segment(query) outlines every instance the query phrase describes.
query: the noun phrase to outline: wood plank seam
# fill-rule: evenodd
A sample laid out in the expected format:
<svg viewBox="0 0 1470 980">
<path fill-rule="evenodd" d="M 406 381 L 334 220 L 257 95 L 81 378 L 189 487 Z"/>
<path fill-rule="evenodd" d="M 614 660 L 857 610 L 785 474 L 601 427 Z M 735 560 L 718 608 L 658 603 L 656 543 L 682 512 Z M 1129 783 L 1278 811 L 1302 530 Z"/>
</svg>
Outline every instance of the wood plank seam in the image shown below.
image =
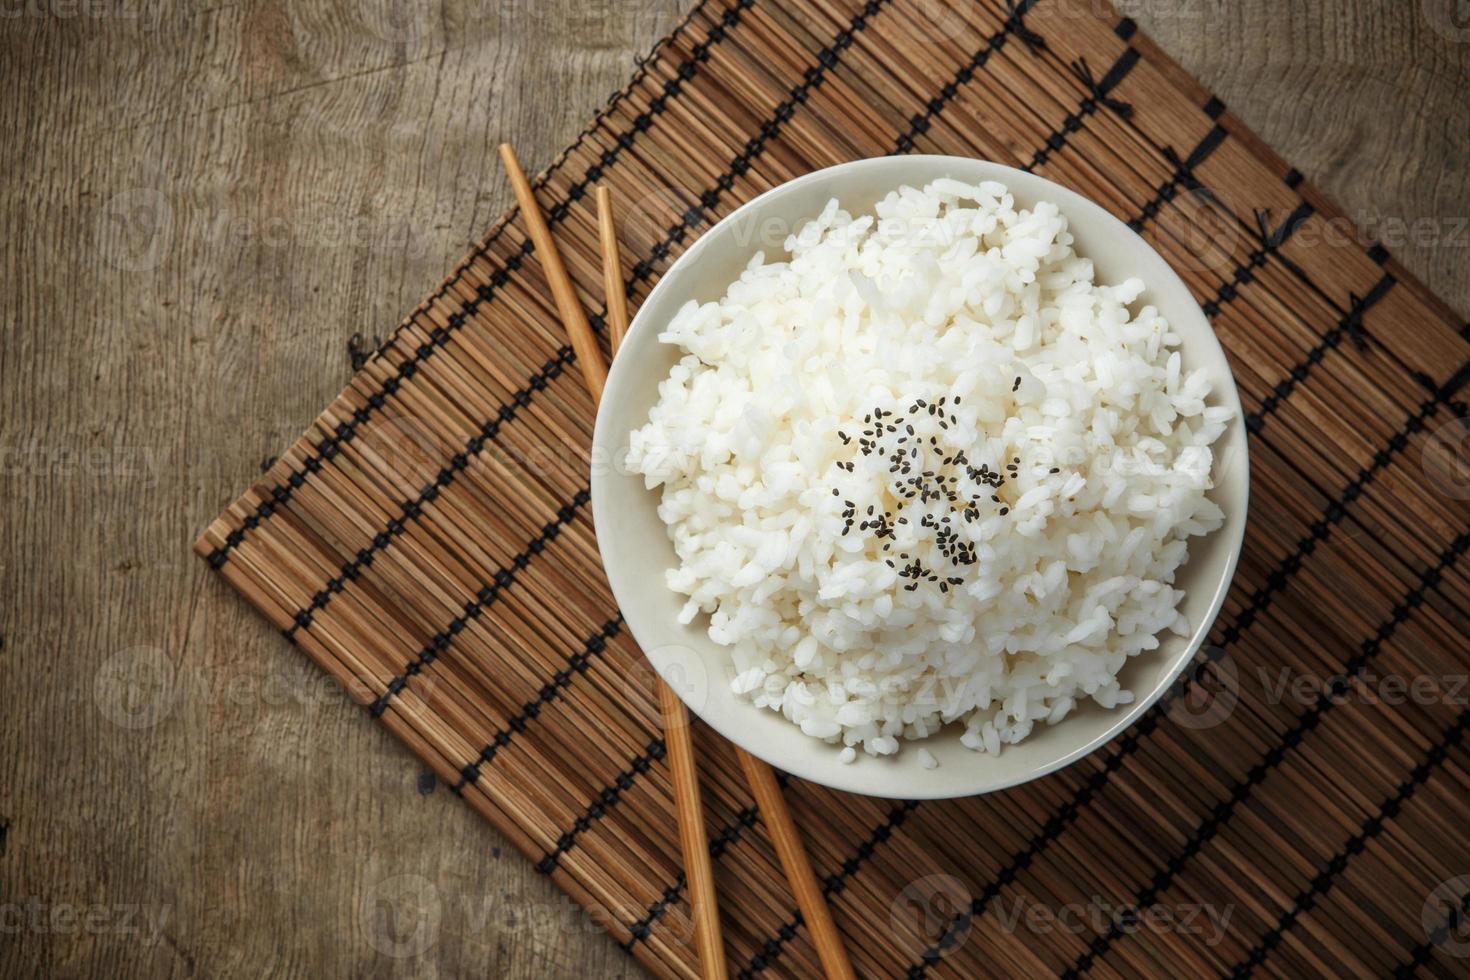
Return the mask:
<svg viewBox="0 0 1470 980">
<path fill-rule="evenodd" d="M 216 570 L 245 538 L 245 534 L 273 515 L 277 506 L 284 506 L 310 475 L 334 457 L 339 446 L 355 438 L 358 425 L 364 424 L 384 403 L 384 398 L 395 393 L 401 381 L 411 378 L 419 365 L 485 303 L 490 303 L 497 288 L 504 285 L 534 249 L 527 239 L 501 269 L 494 271 L 490 285 L 478 287 L 476 296 L 451 316 L 449 329 L 434 335 L 434 345 L 418 347 L 415 358 L 401 366 L 398 373 L 369 397 L 369 407 L 354 414 L 352 422 L 339 425 L 337 433 L 317 445 L 300 470 L 292 470 L 284 481 L 265 490 L 271 499 L 263 502 L 240 528 L 231 531 L 222 546 L 211 550 L 206 559 Z M 665 98 L 672 98 L 682 91 L 682 82 L 693 78 L 698 64 L 708 60 L 711 49 L 727 37 L 729 29 L 739 23 L 741 12 L 754 5 L 755 0 L 736 0 L 736 5 L 728 9 L 720 22 L 679 68 L 680 85 L 665 91 Z M 637 134 L 648 130 L 649 122 L 635 123 L 634 128 L 619 134 L 614 148 L 604 152 L 598 163 L 591 165 L 569 194 L 567 201 L 578 200 L 623 151 L 633 147 Z M 508 212 L 484 243 L 419 309 L 427 309 L 435 299 L 442 297 L 454 282 L 461 281 L 467 269 L 497 241 L 515 213 Z M 522 391 L 540 390 L 536 382 L 552 379 L 571 361 L 572 351 L 568 345 Z M 619 92 L 584 131 L 578 142 L 590 135 L 615 110 L 623 95 Z M 553 207 L 549 222 L 554 225 L 564 220 L 569 213 L 565 200 Z M 624 93 L 635 85 L 655 59 L 651 56 Z M 702 0 L 684 24 L 692 23 L 694 18 L 711 0 Z M 555 165 L 537 178 L 537 187 L 544 183 L 555 171 Z M 403 324 L 378 351 L 396 342 Z M 648 115 L 656 115 L 663 110 L 662 102 L 657 110 Z M 403 323 L 411 322 L 416 314 L 411 314 Z M 511 416 L 502 415 L 502 421 L 508 422 Z"/>
</svg>

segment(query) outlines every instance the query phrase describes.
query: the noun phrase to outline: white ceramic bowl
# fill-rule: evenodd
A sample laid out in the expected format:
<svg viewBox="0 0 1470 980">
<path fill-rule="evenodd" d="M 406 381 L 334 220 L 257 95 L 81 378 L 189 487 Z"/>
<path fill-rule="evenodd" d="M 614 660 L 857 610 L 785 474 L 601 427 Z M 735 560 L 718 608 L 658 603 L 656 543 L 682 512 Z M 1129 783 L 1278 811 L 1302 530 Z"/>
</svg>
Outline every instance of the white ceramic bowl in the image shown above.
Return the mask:
<svg viewBox="0 0 1470 980">
<path fill-rule="evenodd" d="M 1246 436 L 1232 374 L 1212 328 L 1182 281 L 1144 240 L 1096 204 L 1045 179 L 993 163 L 957 157 L 909 156 L 855 161 L 799 177 L 752 200 L 708 231 L 673 264 L 639 310 L 609 376 L 596 421 L 592 497 L 600 550 L 611 586 L 631 631 L 654 666 L 699 717 L 726 738 L 781 770 L 837 789 L 882 797 L 919 799 L 964 796 L 1005 788 L 1047 774 L 1088 754 L 1120 733 L 1160 697 L 1201 645 L 1221 607 L 1237 563 L 1244 532 L 1248 491 Z M 1182 608 L 1194 630 L 1187 639 L 1164 634 L 1160 648 L 1130 659 L 1119 681 L 1136 695 L 1134 703 L 1108 711 L 1088 701 L 1058 726 L 1038 725 L 1030 737 L 992 757 L 961 746 L 956 724 L 921 743 L 905 742 L 896 757 L 874 758 L 861 753 L 854 764 L 839 763 L 839 748 L 805 736 L 782 716 L 737 698 L 729 688 L 733 674 L 726 650 L 707 639 L 705 617 L 683 627 L 676 618 L 685 599 L 666 588 L 664 574 L 677 560 L 656 510 L 659 492 L 646 490 L 641 476 L 628 474 L 622 464 L 630 430 L 644 424 L 679 350 L 659 343 L 656 336 L 686 300 L 716 301 L 759 248 L 776 257 L 788 232 L 816 214 L 834 196 L 850 213 L 861 213 L 901 184 L 919 186 L 942 175 L 973 183 L 988 180 L 1004 182 L 1022 207 L 1044 200 L 1056 203 L 1068 219 L 1078 253 L 1093 259 L 1101 283 L 1139 276 L 1148 286 L 1141 301 L 1154 303 L 1181 337 L 1184 368 L 1204 368 L 1212 383 L 1211 404 L 1229 406 L 1237 416 L 1216 445 L 1214 500 L 1226 511 L 1225 525 L 1206 539 L 1196 539 L 1176 585 L 1187 593 Z M 941 763 L 932 771 L 921 767 L 915 750 L 922 743 Z"/>
</svg>

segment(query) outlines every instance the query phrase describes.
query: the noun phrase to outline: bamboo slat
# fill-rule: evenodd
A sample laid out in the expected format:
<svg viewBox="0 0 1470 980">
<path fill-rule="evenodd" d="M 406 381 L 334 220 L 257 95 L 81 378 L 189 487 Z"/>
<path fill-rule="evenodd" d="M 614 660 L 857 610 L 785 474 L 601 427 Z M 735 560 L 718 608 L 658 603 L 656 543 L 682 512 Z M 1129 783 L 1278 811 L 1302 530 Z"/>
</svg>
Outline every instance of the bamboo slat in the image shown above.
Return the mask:
<svg viewBox="0 0 1470 980">
<path fill-rule="evenodd" d="M 1176 269 L 1204 306 L 1233 364 L 1251 430 L 1251 520 L 1237 578 L 1206 650 L 1155 710 L 1114 743 L 1052 777 L 986 798 L 917 804 L 853 798 L 796 781 L 752 794 L 739 753 L 693 722 L 705 839 L 732 974 L 814 976 L 828 961 L 811 909 L 828 907 L 858 976 L 1374 974 L 1463 973 L 1463 921 L 1470 904 L 1470 758 L 1464 746 L 1470 625 L 1470 493 L 1431 474 L 1425 455 L 1461 446 L 1470 373 L 1470 332 L 1383 250 L 1322 232 L 1343 214 L 1124 19 L 1092 0 L 802 0 L 704 0 L 535 185 L 561 257 L 508 216 L 416 310 L 302 437 L 198 538 L 196 552 L 478 810 L 659 977 L 696 977 L 700 958 L 674 812 L 680 790 L 654 684 L 602 578 L 585 481 L 595 402 L 588 394 L 590 351 L 615 348 L 627 315 L 685 247 L 751 196 L 816 167 L 863 156 L 920 151 L 978 156 L 1029 169 L 1087 195 L 1135 227 Z M 783 806 L 814 874 L 793 896 Z M 611 188 L 617 236 L 593 205 L 600 186 Z M 562 331 L 570 310 L 591 310 L 583 340 Z M 615 267 L 601 262 L 611 239 L 622 239 Z"/>
</svg>

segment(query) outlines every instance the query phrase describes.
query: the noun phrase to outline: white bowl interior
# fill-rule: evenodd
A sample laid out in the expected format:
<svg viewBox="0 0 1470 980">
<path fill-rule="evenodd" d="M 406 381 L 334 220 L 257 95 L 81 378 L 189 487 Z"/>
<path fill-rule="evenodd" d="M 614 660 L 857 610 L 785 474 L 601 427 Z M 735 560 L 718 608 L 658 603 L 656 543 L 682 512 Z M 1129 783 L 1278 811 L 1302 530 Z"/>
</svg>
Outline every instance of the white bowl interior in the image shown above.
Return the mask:
<svg viewBox="0 0 1470 980">
<path fill-rule="evenodd" d="M 1244 533 L 1248 488 L 1246 438 L 1239 401 L 1226 358 L 1208 322 L 1182 281 L 1140 237 L 1093 202 L 1045 179 L 990 162 L 942 156 L 908 156 L 857 161 L 809 174 L 780 186 L 751 201 L 707 232 L 674 263 L 640 309 L 611 371 L 596 421 L 592 499 L 599 544 L 608 577 L 631 632 L 653 664 L 696 714 L 726 738 L 781 770 L 837 789 L 883 797 L 919 799 L 969 795 L 1009 787 L 1050 772 L 1085 755 L 1117 735 L 1161 695 L 1201 644 L 1220 608 L 1234 571 Z M 1184 367 L 1205 369 L 1212 382 L 1211 404 L 1231 407 L 1237 417 L 1216 445 L 1214 499 L 1226 513 L 1226 524 L 1209 538 L 1192 540 L 1190 557 L 1175 584 L 1187 593 L 1182 607 L 1193 629 L 1188 639 L 1165 634 L 1158 649 L 1130 659 L 1119 677 L 1136 701 L 1110 711 L 1088 702 L 1057 726 L 1039 725 L 1028 739 L 992 757 L 961 746 L 957 724 L 921 743 L 906 743 L 896 757 L 873 758 L 861 753 L 853 765 L 838 762 L 839 747 L 807 737 L 781 716 L 738 699 L 729 688 L 733 672 L 726 650 L 707 639 L 704 617 L 685 627 L 676 620 L 684 599 L 664 586 L 664 574 L 677 560 L 657 511 L 658 495 L 622 466 L 629 431 L 645 423 L 661 382 L 681 355 L 679 349 L 659 343 L 656 336 L 686 300 L 716 300 L 762 246 L 770 259 L 782 258 L 783 238 L 836 196 L 848 212 L 861 213 L 899 185 L 921 185 L 942 175 L 970 182 L 993 180 L 1004 182 L 1022 207 L 1049 199 L 1067 216 L 1080 254 L 1092 258 L 1101 283 L 1139 276 L 1148 286 L 1140 302 L 1154 303 L 1181 336 Z M 933 770 L 922 768 L 915 750 L 922 743 L 941 763 Z"/>
</svg>

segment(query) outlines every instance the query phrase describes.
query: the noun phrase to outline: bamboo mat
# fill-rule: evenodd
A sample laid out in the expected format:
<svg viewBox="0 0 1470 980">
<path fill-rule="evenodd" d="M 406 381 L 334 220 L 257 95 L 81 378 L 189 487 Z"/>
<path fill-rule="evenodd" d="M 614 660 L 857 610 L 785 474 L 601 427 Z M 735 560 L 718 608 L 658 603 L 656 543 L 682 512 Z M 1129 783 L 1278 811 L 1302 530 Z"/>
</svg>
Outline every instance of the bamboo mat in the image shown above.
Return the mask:
<svg viewBox="0 0 1470 980">
<path fill-rule="evenodd" d="M 1464 973 L 1470 866 L 1465 637 L 1470 631 L 1470 491 L 1443 464 L 1460 440 L 1470 353 L 1465 330 L 1381 248 L 1356 239 L 1336 209 L 1133 27 L 1092 0 L 941 2 L 934 0 L 705 0 L 537 184 L 570 271 L 594 312 L 602 299 L 592 185 L 606 181 L 617 197 L 630 295 L 640 300 L 676 256 L 719 218 L 764 189 L 821 166 L 886 153 L 952 153 L 1024 166 L 1087 195 L 1132 224 L 1178 269 L 1205 307 L 1231 359 L 1252 432 L 1252 516 L 1237 580 L 1208 646 L 1161 706 L 1096 755 L 1026 787 L 965 801 L 902 804 L 842 795 L 792 779 L 787 792 L 860 973 L 875 976 Z M 600 569 L 588 499 L 586 456 L 594 417 L 530 244 L 510 215 L 419 308 L 269 472 L 205 531 L 195 548 L 231 585 L 334 677 L 657 976 L 692 976 L 694 958 L 652 677 L 623 628 Z M 696 734 L 730 962 L 741 976 L 815 976 L 816 959 L 729 748 L 701 726 Z"/>
</svg>

